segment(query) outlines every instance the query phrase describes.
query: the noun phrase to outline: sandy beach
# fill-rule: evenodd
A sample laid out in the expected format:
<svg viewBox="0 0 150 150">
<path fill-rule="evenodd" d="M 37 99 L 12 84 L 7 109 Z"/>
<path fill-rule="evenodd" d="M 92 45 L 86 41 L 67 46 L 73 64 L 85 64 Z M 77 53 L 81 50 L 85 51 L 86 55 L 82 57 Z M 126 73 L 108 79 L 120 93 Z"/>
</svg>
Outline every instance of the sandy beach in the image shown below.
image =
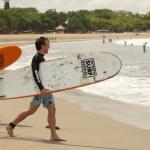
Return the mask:
<svg viewBox="0 0 150 150">
<path fill-rule="evenodd" d="M 150 33 L 148 32 L 144 32 L 142 33 L 103 33 L 99 34 L 94 33 L 88 34 L 58 34 L 54 33 L 48 34 L 50 33 L 40 34 L 20 34 L 0 35 L 0 41 L 29 41 L 33 41 L 37 38 L 43 36 L 48 37 L 52 42 L 67 41 L 81 40 L 102 39 L 105 34 L 106 40 L 109 39 L 116 40 L 121 39 L 125 39 L 142 38 L 146 38 L 150 37 Z"/>
<path fill-rule="evenodd" d="M 132 105 L 124 103 L 121 103 L 116 100 L 112 101 L 108 97 L 94 96 L 90 95 L 80 92 L 76 92 L 68 91 L 66 94 L 65 92 L 54 94 L 56 102 L 57 114 L 57 125 L 61 127 L 61 130 L 57 133 L 62 137 L 68 141 L 59 143 L 50 142 L 50 131 L 44 127 L 47 125 L 47 111 L 41 107 L 34 115 L 28 118 L 22 122 L 16 127 L 15 132 L 16 138 L 10 138 L 7 134 L 5 130 L 5 126 L 19 113 L 27 109 L 30 102 L 32 98 L 20 99 L 4 101 L 0 101 L 0 149 L 7 150 L 14 150 L 18 149 L 27 150 L 40 150 L 42 149 L 47 150 L 51 149 L 56 150 L 122 150 L 150 150 L 150 130 L 140 128 L 119 121 L 108 114 L 113 114 L 119 116 L 124 122 L 124 117 L 131 114 L 130 122 L 134 118 L 133 122 L 139 123 L 140 121 L 145 124 L 149 127 L 149 117 L 150 111 L 149 106 L 145 108 L 141 106 Z M 98 39 L 102 39 L 103 34 L 75 34 L 71 35 L 67 34 L 50 34 L 34 35 L 29 34 L 25 35 L 0 35 L 0 41 L 26 41 L 31 41 L 40 36 L 55 37 L 57 36 L 56 41 L 60 41 Z M 100 45 L 102 50 L 116 52 L 112 49 L 118 49 L 126 53 L 121 55 L 120 55 L 124 65 L 128 64 L 133 60 L 130 54 L 126 55 L 128 50 L 139 50 L 141 53 L 141 47 L 137 47 L 129 46 L 125 47 L 112 44 L 106 44 L 102 46 L 102 42 Z M 95 100 L 101 102 L 96 104 L 101 106 L 102 111 L 98 114 L 83 110 L 81 106 L 75 101 L 86 100 L 90 101 Z M 107 34 L 107 38 L 121 39 L 140 38 L 146 38 L 150 37 L 150 33 L 140 33 L 140 35 L 136 35 L 135 33 L 126 33 L 122 34 Z M 140 116 L 144 120 L 135 120 Z M 72 100 L 74 102 L 69 102 L 68 100 Z M 134 61 L 135 65 L 137 63 Z M 120 54 L 120 51 L 117 52 Z M 134 109 L 134 113 L 132 112 Z"/>
<path fill-rule="evenodd" d="M 9 121 L 10 121 L 20 112 L 27 109 L 31 98 L 14 100 L 5 101 L 1 101 L 0 110 L 0 120 L 1 118 L 0 127 L 0 149 L 9 150 L 14 150 L 18 149 L 27 150 L 25 149 L 31 150 L 35 149 L 40 150 L 42 149 L 47 150 L 51 149 L 56 150 L 92 150 L 96 149 L 101 150 L 149 150 L 150 146 L 149 140 L 150 138 L 150 131 L 141 129 L 121 123 L 109 117 L 81 110 L 81 108 L 75 103 L 71 103 L 65 100 L 74 98 L 70 95 L 69 97 L 64 98 L 64 96 L 60 93 L 55 95 L 55 100 L 57 108 L 57 123 L 61 128 L 61 130 L 57 132 L 60 136 L 68 140 L 67 142 L 63 142 L 59 143 L 50 142 L 50 131 L 47 129 L 45 129 L 47 113 L 47 111 L 41 107 L 34 115 L 28 118 L 21 123 L 15 130 L 16 138 L 9 138 L 5 130 L 5 127 Z"/>
</svg>

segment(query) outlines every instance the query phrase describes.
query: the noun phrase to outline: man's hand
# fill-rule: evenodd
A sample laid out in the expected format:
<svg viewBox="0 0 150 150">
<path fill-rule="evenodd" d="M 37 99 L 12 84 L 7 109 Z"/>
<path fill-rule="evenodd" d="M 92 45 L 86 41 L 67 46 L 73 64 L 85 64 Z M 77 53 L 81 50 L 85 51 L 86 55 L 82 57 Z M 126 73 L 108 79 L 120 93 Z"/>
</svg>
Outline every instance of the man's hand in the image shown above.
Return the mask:
<svg viewBox="0 0 150 150">
<path fill-rule="evenodd" d="M 45 96 L 50 94 L 50 90 L 44 88 L 44 89 L 41 90 L 40 93 L 41 96 Z"/>
</svg>

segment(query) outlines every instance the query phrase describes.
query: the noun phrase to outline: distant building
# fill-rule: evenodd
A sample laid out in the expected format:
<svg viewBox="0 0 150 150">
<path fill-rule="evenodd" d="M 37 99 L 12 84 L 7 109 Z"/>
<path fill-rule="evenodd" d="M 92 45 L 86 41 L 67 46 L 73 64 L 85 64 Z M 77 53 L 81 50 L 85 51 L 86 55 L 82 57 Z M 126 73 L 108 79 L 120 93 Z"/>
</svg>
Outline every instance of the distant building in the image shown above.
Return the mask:
<svg viewBox="0 0 150 150">
<path fill-rule="evenodd" d="M 4 9 L 10 9 L 10 6 L 9 1 L 11 0 L 2 0 L 5 2 L 4 5 Z"/>
<path fill-rule="evenodd" d="M 55 32 L 60 33 L 64 33 L 66 29 L 64 26 L 60 25 L 54 29 L 57 31 Z"/>
</svg>

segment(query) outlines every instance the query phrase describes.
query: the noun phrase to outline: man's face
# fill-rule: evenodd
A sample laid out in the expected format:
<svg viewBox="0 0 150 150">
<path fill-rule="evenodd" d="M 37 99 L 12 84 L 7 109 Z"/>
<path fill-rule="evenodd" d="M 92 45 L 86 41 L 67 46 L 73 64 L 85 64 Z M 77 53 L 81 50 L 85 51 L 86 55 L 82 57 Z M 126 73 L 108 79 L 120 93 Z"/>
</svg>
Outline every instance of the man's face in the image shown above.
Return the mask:
<svg viewBox="0 0 150 150">
<path fill-rule="evenodd" d="M 45 43 L 46 44 L 42 45 L 42 52 L 45 54 L 47 54 L 50 47 L 50 45 L 49 41 L 45 41 Z"/>
</svg>

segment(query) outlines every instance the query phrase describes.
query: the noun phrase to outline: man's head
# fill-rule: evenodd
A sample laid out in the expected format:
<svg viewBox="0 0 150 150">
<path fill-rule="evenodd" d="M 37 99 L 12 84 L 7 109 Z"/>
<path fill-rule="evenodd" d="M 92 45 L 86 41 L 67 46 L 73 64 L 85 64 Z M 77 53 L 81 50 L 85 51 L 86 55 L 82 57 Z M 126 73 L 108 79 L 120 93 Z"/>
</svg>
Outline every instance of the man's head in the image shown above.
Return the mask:
<svg viewBox="0 0 150 150">
<path fill-rule="evenodd" d="M 36 39 L 35 44 L 35 46 L 37 50 L 38 51 L 44 54 L 47 54 L 48 52 L 49 46 L 49 42 L 48 38 L 43 37 L 39 37 L 41 38 Z"/>
</svg>

